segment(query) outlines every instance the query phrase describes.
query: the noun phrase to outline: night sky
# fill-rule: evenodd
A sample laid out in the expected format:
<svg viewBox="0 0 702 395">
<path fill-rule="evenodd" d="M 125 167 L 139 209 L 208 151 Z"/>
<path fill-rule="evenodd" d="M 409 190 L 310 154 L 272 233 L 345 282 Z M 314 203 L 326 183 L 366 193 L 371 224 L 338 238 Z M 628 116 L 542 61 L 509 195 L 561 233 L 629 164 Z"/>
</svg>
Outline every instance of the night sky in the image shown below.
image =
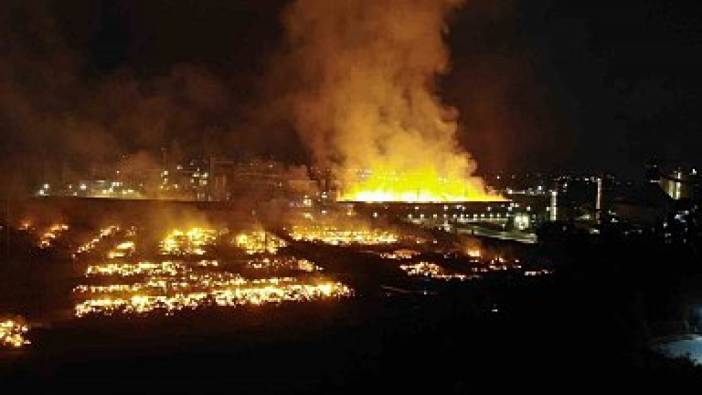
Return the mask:
<svg viewBox="0 0 702 395">
<path fill-rule="evenodd" d="M 290 162 L 304 162 L 308 156 L 291 125 L 270 113 L 271 91 L 266 82 L 267 73 L 284 43 L 279 14 L 287 2 L 279 0 L 236 1 L 214 0 L 76 0 L 64 1 L 6 0 L 0 6 L 0 126 L 2 136 L 0 165 L 29 173 L 45 171 L 48 165 L 79 172 L 94 164 L 112 161 L 121 153 L 156 153 L 164 146 L 186 155 L 268 156 Z M 477 158 L 481 171 L 608 171 L 632 177 L 640 174 L 645 163 L 654 157 L 674 164 L 695 165 L 702 150 L 701 122 L 702 4 L 697 2 L 628 0 L 615 1 L 469 0 L 459 14 L 455 15 L 448 38 L 453 54 L 453 69 L 441 82 L 441 97 L 461 111 L 461 142 Z"/>
</svg>

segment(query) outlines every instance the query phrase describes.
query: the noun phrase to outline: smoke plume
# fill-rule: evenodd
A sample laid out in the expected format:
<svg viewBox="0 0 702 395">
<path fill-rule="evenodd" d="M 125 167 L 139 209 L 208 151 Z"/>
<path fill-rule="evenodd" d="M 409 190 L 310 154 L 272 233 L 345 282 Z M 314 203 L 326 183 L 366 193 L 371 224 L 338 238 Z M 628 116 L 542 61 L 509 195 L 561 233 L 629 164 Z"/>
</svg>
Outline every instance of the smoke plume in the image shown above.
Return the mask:
<svg viewBox="0 0 702 395">
<path fill-rule="evenodd" d="M 233 132 L 241 122 L 245 95 L 238 92 L 230 81 L 249 80 L 248 75 L 239 76 L 236 72 L 217 73 L 205 64 L 194 62 L 171 63 L 151 73 L 139 72 L 139 61 L 149 64 L 143 55 L 135 60 L 118 62 L 114 69 L 100 69 L 93 59 L 102 49 L 91 50 L 87 43 L 96 40 L 105 22 L 95 10 L 109 6 L 107 2 L 84 2 L 70 6 L 74 13 L 61 14 L 65 2 L 53 0 L 6 0 L 0 6 L 0 135 L 0 196 L 10 194 L 19 196 L 33 192 L 35 187 L 46 182 L 60 183 L 93 177 L 106 177 L 126 154 L 131 170 L 143 173 L 161 163 L 163 147 L 171 153 L 174 146 L 187 147 L 186 158 L 237 154 L 251 146 L 240 142 L 242 133 Z M 145 12 L 148 4 L 125 2 L 122 14 L 111 19 L 130 21 Z M 138 46 L 142 39 L 140 35 L 120 32 L 120 38 Z M 149 166 L 137 169 L 138 163 Z M 103 51 L 110 52 L 109 44 Z M 107 42 L 98 41 L 102 47 Z"/>
<path fill-rule="evenodd" d="M 437 92 L 437 78 L 449 71 L 450 57 L 443 37 L 448 31 L 447 18 L 462 5 L 463 0 L 349 0 L 341 1 L 313 0 L 296 0 L 283 15 L 289 48 L 289 58 L 297 85 L 293 90 L 290 106 L 296 127 L 317 163 L 333 169 L 343 188 L 342 198 L 354 200 L 402 200 L 425 201 L 474 200 L 491 199 L 482 180 L 474 175 L 477 163 L 459 145 L 456 138 L 458 112 L 442 102 Z"/>
</svg>

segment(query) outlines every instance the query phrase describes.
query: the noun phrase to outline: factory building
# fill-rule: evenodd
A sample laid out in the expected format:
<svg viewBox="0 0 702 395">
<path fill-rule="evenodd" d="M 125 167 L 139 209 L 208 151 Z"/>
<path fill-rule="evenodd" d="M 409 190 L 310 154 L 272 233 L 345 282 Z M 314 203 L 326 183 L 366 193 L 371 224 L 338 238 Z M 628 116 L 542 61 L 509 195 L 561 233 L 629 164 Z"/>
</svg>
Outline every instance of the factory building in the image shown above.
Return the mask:
<svg viewBox="0 0 702 395">
<path fill-rule="evenodd" d="M 539 223 L 548 219 L 549 215 L 546 210 L 548 202 L 535 205 L 529 202 L 509 201 L 491 202 L 432 203 L 412 203 L 406 202 L 376 203 L 354 202 L 345 203 L 347 210 L 376 219 L 383 219 L 396 222 L 406 222 L 430 228 L 457 229 L 471 225 L 480 225 L 495 229 L 508 230 L 530 231 Z"/>
</svg>

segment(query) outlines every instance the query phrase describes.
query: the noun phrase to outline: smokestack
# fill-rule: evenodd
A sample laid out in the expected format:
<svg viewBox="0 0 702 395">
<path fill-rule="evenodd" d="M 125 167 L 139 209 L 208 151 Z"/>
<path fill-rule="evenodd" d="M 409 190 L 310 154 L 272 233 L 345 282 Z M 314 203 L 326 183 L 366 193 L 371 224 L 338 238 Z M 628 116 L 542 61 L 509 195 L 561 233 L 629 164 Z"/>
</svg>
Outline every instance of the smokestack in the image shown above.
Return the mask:
<svg viewBox="0 0 702 395">
<path fill-rule="evenodd" d="M 603 190 L 603 181 L 601 177 L 597 177 L 596 182 L 597 188 L 596 195 L 595 210 L 596 222 L 599 223 L 601 222 L 602 198 Z"/>
<path fill-rule="evenodd" d="M 554 222 L 557 221 L 558 217 L 558 191 L 559 190 L 555 189 L 551 191 L 551 194 L 549 214 L 550 221 Z"/>
</svg>

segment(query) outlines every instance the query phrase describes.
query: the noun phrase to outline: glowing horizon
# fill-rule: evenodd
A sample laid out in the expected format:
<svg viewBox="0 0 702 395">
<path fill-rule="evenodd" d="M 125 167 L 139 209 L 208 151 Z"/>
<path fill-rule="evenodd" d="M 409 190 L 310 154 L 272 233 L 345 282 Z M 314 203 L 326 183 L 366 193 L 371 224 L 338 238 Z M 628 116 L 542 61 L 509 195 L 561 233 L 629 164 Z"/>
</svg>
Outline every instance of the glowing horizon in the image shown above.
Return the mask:
<svg viewBox="0 0 702 395">
<path fill-rule="evenodd" d="M 475 178 L 454 177 L 448 178 L 441 177 L 436 171 L 424 171 L 406 172 L 399 174 L 395 172 L 374 172 L 370 171 L 363 179 L 348 181 L 346 189 L 341 195 L 339 201 L 376 202 L 444 203 L 465 202 L 482 202 L 505 201 L 504 197 L 496 193 L 492 193 L 484 187 L 482 180 Z"/>
</svg>

